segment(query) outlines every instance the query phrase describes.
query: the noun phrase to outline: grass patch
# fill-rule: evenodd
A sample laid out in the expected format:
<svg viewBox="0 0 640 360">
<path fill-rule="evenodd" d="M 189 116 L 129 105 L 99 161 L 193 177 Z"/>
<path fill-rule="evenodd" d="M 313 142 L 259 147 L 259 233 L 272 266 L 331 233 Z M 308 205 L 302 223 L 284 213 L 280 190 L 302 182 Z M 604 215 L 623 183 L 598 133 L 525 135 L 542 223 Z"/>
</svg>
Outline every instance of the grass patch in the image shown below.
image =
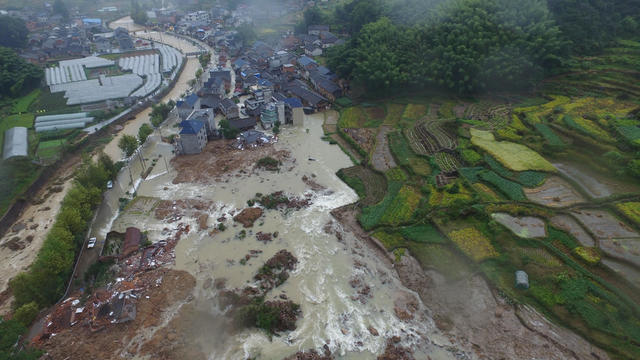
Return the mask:
<svg viewBox="0 0 640 360">
<path fill-rule="evenodd" d="M 516 171 L 536 170 L 541 171 L 555 172 L 556 170 L 553 165 L 536 152 L 526 146 L 519 144 L 506 141 L 496 141 L 493 135 L 489 132 L 475 129 L 471 129 L 472 143 L 490 154 L 506 167 L 511 170 Z"/>
<path fill-rule="evenodd" d="M 40 96 L 40 89 L 36 89 L 28 94 L 16 100 L 12 108 L 11 112 L 14 114 L 20 114 L 29 111 L 29 108 L 34 101 Z"/>
<path fill-rule="evenodd" d="M 435 227 L 429 224 L 418 224 L 407 227 L 401 228 L 400 232 L 405 239 L 412 241 L 423 243 L 436 243 L 441 244 L 446 243 L 446 240 Z"/>
<path fill-rule="evenodd" d="M 7 161 L 3 161 L 0 165 L 0 212 L 4 214 L 13 201 L 20 195 L 37 179 L 41 172 L 42 168 L 34 164 L 28 159 L 14 159 Z"/>
</svg>

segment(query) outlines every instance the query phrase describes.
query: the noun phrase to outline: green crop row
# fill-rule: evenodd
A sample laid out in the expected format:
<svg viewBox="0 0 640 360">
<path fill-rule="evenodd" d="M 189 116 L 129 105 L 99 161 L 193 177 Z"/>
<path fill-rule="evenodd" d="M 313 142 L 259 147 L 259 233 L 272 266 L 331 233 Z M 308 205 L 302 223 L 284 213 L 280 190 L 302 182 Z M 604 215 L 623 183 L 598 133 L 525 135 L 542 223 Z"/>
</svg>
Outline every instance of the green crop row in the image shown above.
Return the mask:
<svg viewBox="0 0 640 360">
<path fill-rule="evenodd" d="M 541 123 L 537 123 L 535 126 L 536 130 L 540 133 L 548 144 L 552 146 L 564 146 L 565 144 L 561 139 L 547 124 Z"/>
<path fill-rule="evenodd" d="M 397 181 L 389 181 L 388 184 L 387 193 L 381 202 L 375 205 L 363 208 L 359 220 L 364 229 L 369 230 L 378 225 L 387 208 L 393 201 L 402 187 L 402 183 Z"/>
</svg>

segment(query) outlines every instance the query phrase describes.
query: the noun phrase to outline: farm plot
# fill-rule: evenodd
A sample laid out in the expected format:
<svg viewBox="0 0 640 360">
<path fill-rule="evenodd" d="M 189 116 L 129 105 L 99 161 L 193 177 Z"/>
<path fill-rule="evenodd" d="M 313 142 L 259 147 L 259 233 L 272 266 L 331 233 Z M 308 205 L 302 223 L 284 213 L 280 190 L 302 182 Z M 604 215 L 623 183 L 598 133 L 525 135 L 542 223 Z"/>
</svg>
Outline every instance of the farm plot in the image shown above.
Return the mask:
<svg viewBox="0 0 640 360">
<path fill-rule="evenodd" d="M 580 117 L 573 117 L 569 115 L 564 115 L 563 120 L 564 124 L 569 128 L 603 141 L 611 142 L 615 140 L 604 130 L 596 123 L 590 120 Z"/>
<path fill-rule="evenodd" d="M 369 230 L 378 225 L 386 210 L 390 206 L 402 187 L 402 182 L 390 181 L 387 187 L 387 192 L 382 201 L 374 205 L 363 208 L 359 220 L 362 226 L 365 230 Z"/>
<path fill-rule="evenodd" d="M 639 226 L 640 224 L 640 202 L 625 202 L 616 204 L 616 208 L 618 208 L 626 216 Z"/>
<path fill-rule="evenodd" d="M 548 145 L 558 147 L 566 145 L 562 140 L 547 124 L 540 123 L 535 124 L 535 129 L 541 134 Z"/>
<path fill-rule="evenodd" d="M 443 173 L 448 174 L 454 173 L 460 166 L 459 162 L 454 155 L 446 152 L 439 152 L 434 155 L 435 161 L 439 168 L 441 169 Z"/>
<path fill-rule="evenodd" d="M 578 185 L 592 198 L 604 198 L 610 196 L 615 193 L 620 193 L 633 190 L 628 187 L 611 180 L 603 178 L 602 174 L 598 174 L 582 168 L 578 168 L 578 167 L 568 163 L 553 163 L 559 172 L 573 181 Z"/>
<path fill-rule="evenodd" d="M 629 262 L 638 267 L 640 267 L 640 238 L 628 238 L 626 239 L 603 239 L 599 240 L 599 247 L 607 256 Z"/>
<path fill-rule="evenodd" d="M 579 241 L 582 246 L 593 247 L 595 244 L 593 237 L 585 231 L 583 227 L 572 217 L 568 215 L 561 214 L 557 215 L 550 219 L 552 225 L 557 228 L 562 230 L 568 233 Z"/>
<path fill-rule="evenodd" d="M 607 239 L 640 238 L 640 235 L 625 224 L 606 211 L 594 209 L 589 209 L 587 210 L 579 210 L 572 212 L 572 215 L 576 217 L 586 228 L 600 240 Z"/>
<path fill-rule="evenodd" d="M 507 105 L 482 102 L 472 104 L 466 109 L 465 118 L 482 123 L 484 128 L 491 129 L 500 129 L 509 125 L 511 109 Z"/>
<path fill-rule="evenodd" d="M 606 258 L 601 260 L 603 264 L 611 269 L 623 278 L 627 280 L 631 283 L 637 288 L 640 289 L 640 272 L 631 266 L 621 262 L 611 259 Z"/>
<path fill-rule="evenodd" d="M 416 156 L 410 148 L 406 140 L 400 132 L 393 132 L 388 135 L 390 149 L 397 163 L 401 166 L 410 168 L 416 175 L 427 176 L 431 174 L 431 168 L 428 161 L 421 157 Z"/>
<path fill-rule="evenodd" d="M 419 225 L 414 225 L 407 227 L 401 228 L 400 232 L 405 239 L 417 242 L 428 243 L 444 243 L 447 241 L 440 232 L 433 226 L 429 224 L 421 224 Z"/>
<path fill-rule="evenodd" d="M 531 201 L 538 204 L 554 208 L 559 208 L 573 205 L 577 203 L 581 203 L 587 200 L 579 193 L 567 182 L 561 178 L 556 176 L 552 176 L 547 179 L 544 184 L 538 187 L 530 189 L 525 188 L 524 192 L 527 198 Z"/>
<path fill-rule="evenodd" d="M 404 104 L 391 103 L 387 103 L 386 108 L 386 116 L 384 119 L 383 124 L 393 126 L 397 124 L 402 118 L 403 113 L 405 108 Z"/>
<path fill-rule="evenodd" d="M 421 198 L 420 194 L 411 187 L 407 186 L 403 186 L 400 190 L 397 195 L 386 209 L 380 220 L 380 222 L 387 225 L 396 226 L 407 222 L 412 218 L 413 214 L 419 203 Z"/>
<path fill-rule="evenodd" d="M 556 171 L 553 165 L 536 152 L 524 145 L 505 141 L 496 141 L 494 137 L 490 132 L 478 130 L 472 128 L 471 131 L 472 138 L 471 139 L 472 143 L 490 154 L 507 168 L 514 171 L 521 171 L 532 170 L 552 172 Z"/>
<path fill-rule="evenodd" d="M 387 189 L 387 180 L 383 175 L 361 166 L 356 166 L 340 170 L 338 174 L 340 178 L 356 191 L 361 198 L 361 203 L 365 206 L 369 206 L 377 203 L 383 200 Z"/>
<path fill-rule="evenodd" d="M 490 184 L 497 189 L 502 193 L 512 200 L 518 201 L 522 201 L 526 200 L 522 187 L 517 183 L 506 179 L 501 177 L 492 171 L 486 170 L 478 173 L 478 178 L 484 182 Z"/>
<path fill-rule="evenodd" d="M 342 130 L 356 142 L 359 147 L 368 153 L 372 151 L 375 145 L 375 134 L 376 130 L 368 128 L 346 128 Z"/>
<path fill-rule="evenodd" d="M 412 120 L 417 120 L 424 116 L 427 111 L 427 106 L 423 104 L 408 104 L 404 110 L 402 117 L 405 118 Z"/>
<path fill-rule="evenodd" d="M 620 135 L 629 142 L 634 145 L 640 146 L 640 127 L 637 125 L 622 125 L 617 127 L 617 130 Z"/>
<path fill-rule="evenodd" d="M 366 116 L 362 108 L 358 106 L 353 106 L 355 107 L 350 107 L 342 111 L 338 122 L 339 128 L 360 128 L 365 124 L 366 120 Z"/>
<path fill-rule="evenodd" d="M 547 236 L 544 220 L 534 217 L 527 216 L 523 217 L 515 217 L 505 213 L 494 213 L 490 216 L 499 223 L 521 238 L 543 238 Z"/>
<path fill-rule="evenodd" d="M 546 178 L 546 174 L 542 172 L 533 171 L 513 172 L 507 169 L 492 157 L 487 154 L 484 158 L 485 162 L 489 165 L 492 170 L 501 176 L 517 182 L 524 186 L 529 187 L 535 187 L 540 185 L 544 182 Z"/>
<path fill-rule="evenodd" d="M 444 149 L 453 150 L 457 147 L 457 143 L 455 139 L 442 129 L 439 122 L 435 121 L 429 121 L 429 122 L 418 125 L 410 129 L 407 129 L 405 133 L 414 152 L 421 155 L 432 155 Z"/>
<path fill-rule="evenodd" d="M 480 262 L 487 259 L 499 256 L 499 253 L 494 248 L 488 238 L 487 238 L 477 229 L 470 227 L 465 229 L 451 231 L 448 236 L 464 254 L 476 262 Z"/>
</svg>

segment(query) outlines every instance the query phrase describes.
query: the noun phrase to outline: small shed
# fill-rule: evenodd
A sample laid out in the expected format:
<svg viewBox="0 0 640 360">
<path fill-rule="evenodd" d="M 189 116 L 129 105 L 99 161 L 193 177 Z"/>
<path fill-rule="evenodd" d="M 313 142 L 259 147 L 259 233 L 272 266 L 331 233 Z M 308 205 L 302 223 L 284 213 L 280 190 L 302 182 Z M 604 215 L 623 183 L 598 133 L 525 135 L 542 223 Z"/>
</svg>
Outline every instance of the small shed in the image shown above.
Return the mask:
<svg viewBox="0 0 640 360">
<path fill-rule="evenodd" d="M 529 288 L 528 274 L 521 270 L 519 270 L 515 272 L 515 284 L 516 288 L 525 290 Z"/>
</svg>

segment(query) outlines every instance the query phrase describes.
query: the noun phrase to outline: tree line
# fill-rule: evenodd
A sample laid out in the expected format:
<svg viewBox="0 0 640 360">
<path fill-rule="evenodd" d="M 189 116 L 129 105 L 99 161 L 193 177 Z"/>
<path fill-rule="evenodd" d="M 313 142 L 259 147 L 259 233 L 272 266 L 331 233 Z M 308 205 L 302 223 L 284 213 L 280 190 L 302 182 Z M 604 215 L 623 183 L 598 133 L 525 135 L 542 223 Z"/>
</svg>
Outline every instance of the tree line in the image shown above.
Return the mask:
<svg viewBox="0 0 640 360">
<path fill-rule="evenodd" d="M 350 39 L 343 45 L 328 49 L 328 65 L 338 74 L 362 84 L 371 91 L 387 92 L 407 87 L 437 87 L 459 93 L 469 93 L 487 90 L 527 89 L 547 75 L 560 71 L 570 55 L 588 54 L 601 50 L 617 37 L 632 34 L 638 30 L 637 22 L 640 12 L 640 0 L 443 0 L 419 2 L 411 0 L 352 0 L 329 14 L 314 7 L 306 11 L 301 23 L 305 26 L 324 23 L 332 24 L 332 28 L 351 34 Z M 421 11 L 410 11 L 418 6 Z"/>
<path fill-rule="evenodd" d="M 25 325 L 31 324 L 40 309 L 52 305 L 63 295 L 72 272 L 75 258 L 84 244 L 88 227 L 93 217 L 94 210 L 102 201 L 102 194 L 108 181 L 115 177 L 120 168 L 120 164 L 116 164 L 108 157 L 103 155 L 95 162 L 86 157 L 82 166 L 77 170 L 73 185 L 63 200 L 60 210 L 35 260 L 28 271 L 22 272 L 12 279 L 9 284 L 15 299 L 13 306 L 15 310 L 14 317 Z"/>
</svg>

